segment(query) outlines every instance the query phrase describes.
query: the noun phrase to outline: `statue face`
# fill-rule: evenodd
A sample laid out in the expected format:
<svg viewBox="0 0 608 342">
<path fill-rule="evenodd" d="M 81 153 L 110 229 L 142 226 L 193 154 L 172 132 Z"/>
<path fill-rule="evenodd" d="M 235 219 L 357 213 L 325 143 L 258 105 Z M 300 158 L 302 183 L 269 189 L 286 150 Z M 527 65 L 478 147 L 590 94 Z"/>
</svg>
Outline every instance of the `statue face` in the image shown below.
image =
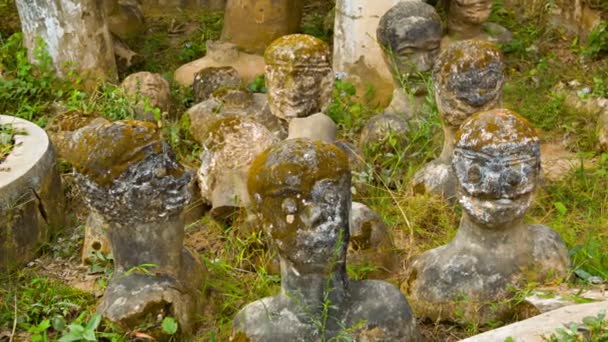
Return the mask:
<svg viewBox="0 0 608 342">
<path fill-rule="evenodd" d="M 332 261 L 344 262 L 348 238 L 349 215 L 351 202 L 350 189 L 350 175 L 347 156 L 334 145 L 302 139 L 288 139 L 274 145 L 256 158 L 250 170 L 248 186 L 254 206 L 264 219 L 265 227 L 275 242 L 283 259 L 290 262 L 299 272 L 312 273 L 322 273 L 330 270 L 336 266 Z"/>
<path fill-rule="evenodd" d="M 454 169 L 461 188 L 460 197 L 460 202 L 467 213 L 474 221 L 485 226 L 492 228 L 520 219 L 528 209 L 531 203 L 539 171 L 539 155 L 537 150 L 530 146 L 524 146 L 506 153 L 503 149 L 488 150 L 479 152 L 458 148 L 454 151 L 453 163 Z"/>
<path fill-rule="evenodd" d="M 345 255 L 347 240 L 348 214 L 350 210 L 350 191 L 346 177 L 336 180 L 320 180 L 314 184 L 309 198 L 293 188 L 283 187 L 275 189 L 262 201 L 261 208 L 262 214 L 269 219 L 271 236 L 275 241 L 282 257 L 290 261 L 300 271 L 315 273 L 325 273 L 331 265 L 331 260 L 343 261 Z"/>
<path fill-rule="evenodd" d="M 330 54 L 328 45 L 320 39 L 304 34 L 294 34 L 281 37 L 274 41 L 266 50 L 264 56 L 266 64 L 265 75 L 270 109 L 274 115 L 284 119 L 288 119 L 296 117 L 305 117 L 325 110 L 330 101 L 334 78 L 330 63 Z"/>
<path fill-rule="evenodd" d="M 504 67 L 499 49 L 492 43 L 479 40 L 465 40 L 453 43 L 439 58 L 433 75 L 436 101 L 444 123 L 457 129 L 468 117 L 477 112 L 491 109 L 499 106 L 504 80 Z"/>
<path fill-rule="evenodd" d="M 416 18 L 408 18 L 404 24 L 404 30 L 410 30 L 410 32 L 399 32 L 403 35 L 396 41 L 392 52 L 396 69 L 403 75 L 414 75 L 419 72 L 426 72 L 431 70 L 440 50 L 441 30 L 437 31 L 435 25 L 424 25 L 421 27 L 416 27 Z M 414 39 L 410 38 L 417 37 Z"/>
<path fill-rule="evenodd" d="M 480 25 L 487 21 L 491 13 L 492 0 L 452 0 L 450 6 L 450 11 L 449 15 L 457 16 L 465 21 L 469 23 L 474 24 Z"/>
<path fill-rule="evenodd" d="M 413 1 L 404 1 L 398 3 L 389 9 L 381 18 L 376 33 L 378 42 L 384 51 L 384 56 L 397 82 L 400 81 L 401 76 L 409 78 L 419 72 L 425 72 L 431 69 L 439 52 L 442 33 L 441 20 L 433 7 L 423 2 Z"/>
</svg>

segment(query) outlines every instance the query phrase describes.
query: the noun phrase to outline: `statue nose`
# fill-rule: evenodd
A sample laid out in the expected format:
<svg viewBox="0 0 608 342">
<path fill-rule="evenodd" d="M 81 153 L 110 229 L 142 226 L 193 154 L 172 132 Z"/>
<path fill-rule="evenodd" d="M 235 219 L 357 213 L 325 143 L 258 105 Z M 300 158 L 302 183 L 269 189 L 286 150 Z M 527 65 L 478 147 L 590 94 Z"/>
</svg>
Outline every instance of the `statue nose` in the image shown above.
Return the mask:
<svg viewBox="0 0 608 342">
<path fill-rule="evenodd" d="M 501 176 L 500 173 L 493 170 L 492 171 L 488 170 L 485 179 L 486 194 L 494 198 L 498 198 L 501 196 L 502 192 Z"/>
</svg>

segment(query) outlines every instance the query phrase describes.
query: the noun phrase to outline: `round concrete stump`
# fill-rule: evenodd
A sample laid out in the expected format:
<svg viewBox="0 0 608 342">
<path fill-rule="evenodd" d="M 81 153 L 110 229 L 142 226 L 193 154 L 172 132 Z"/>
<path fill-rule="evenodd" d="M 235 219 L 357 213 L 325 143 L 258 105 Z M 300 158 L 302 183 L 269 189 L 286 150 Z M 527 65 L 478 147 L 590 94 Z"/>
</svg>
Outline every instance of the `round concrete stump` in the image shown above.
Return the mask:
<svg viewBox="0 0 608 342">
<path fill-rule="evenodd" d="M 55 152 L 45 131 L 31 122 L 15 117 L 0 115 L 0 125 L 8 124 L 21 133 L 14 136 L 15 145 L 12 151 L 0 165 L 0 269 L 14 268 L 25 263 L 33 258 L 41 245 L 47 242 L 52 233 L 56 232 L 64 223 L 65 198 L 61 186 L 59 174 L 56 169 L 56 157 Z"/>
</svg>

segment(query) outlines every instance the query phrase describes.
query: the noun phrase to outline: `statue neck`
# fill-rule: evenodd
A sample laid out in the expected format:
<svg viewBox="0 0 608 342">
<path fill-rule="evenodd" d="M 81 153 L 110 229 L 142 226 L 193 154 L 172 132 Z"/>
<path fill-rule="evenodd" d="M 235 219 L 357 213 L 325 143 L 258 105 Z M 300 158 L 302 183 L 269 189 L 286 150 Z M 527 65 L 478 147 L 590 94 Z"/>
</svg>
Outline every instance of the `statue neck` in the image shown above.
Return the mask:
<svg viewBox="0 0 608 342">
<path fill-rule="evenodd" d="M 307 273 L 298 269 L 289 261 L 280 256 L 281 270 L 281 293 L 291 299 L 297 306 L 302 308 L 306 316 L 320 317 L 326 304 L 338 308 L 345 298 L 348 284 L 348 279 L 344 261 L 337 263 L 329 273 Z"/>
<path fill-rule="evenodd" d="M 444 137 L 443 148 L 438 160 L 439 161 L 446 164 L 451 164 L 454 149 L 455 141 L 455 135 L 457 130 L 458 129 L 444 123 L 443 128 L 444 133 Z"/>
<path fill-rule="evenodd" d="M 525 230 L 526 226 L 521 218 L 515 220 L 496 227 L 488 227 L 475 222 L 469 216 L 465 211 L 462 217 L 458 231 L 455 239 L 457 243 L 461 242 L 471 246 L 477 246 L 485 250 L 493 250 L 505 245 L 510 245 L 517 242 L 520 238 L 526 238 Z"/>
<path fill-rule="evenodd" d="M 448 35 L 458 40 L 462 40 L 474 38 L 481 35 L 483 32 L 483 25 L 473 24 L 468 22 L 464 20 L 457 15 L 448 16 Z"/>
</svg>

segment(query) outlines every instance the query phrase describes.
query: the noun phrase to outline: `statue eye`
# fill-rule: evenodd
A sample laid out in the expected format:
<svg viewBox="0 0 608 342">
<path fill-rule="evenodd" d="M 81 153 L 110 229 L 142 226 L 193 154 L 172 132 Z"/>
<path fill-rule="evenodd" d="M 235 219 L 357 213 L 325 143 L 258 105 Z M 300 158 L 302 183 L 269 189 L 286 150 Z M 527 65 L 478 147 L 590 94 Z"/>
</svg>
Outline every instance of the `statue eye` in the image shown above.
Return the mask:
<svg viewBox="0 0 608 342">
<path fill-rule="evenodd" d="M 510 170 L 506 176 L 506 178 L 505 180 L 508 185 L 512 187 L 516 187 L 517 186 L 521 183 L 522 179 L 522 177 L 518 172 L 511 170 Z"/>
<path fill-rule="evenodd" d="M 469 183 L 479 183 L 481 180 L 481 172 L 480 168 L 476 165 L 472 165 L 468 170 L 467 175 L 467 179 Z"/>
</svg>

